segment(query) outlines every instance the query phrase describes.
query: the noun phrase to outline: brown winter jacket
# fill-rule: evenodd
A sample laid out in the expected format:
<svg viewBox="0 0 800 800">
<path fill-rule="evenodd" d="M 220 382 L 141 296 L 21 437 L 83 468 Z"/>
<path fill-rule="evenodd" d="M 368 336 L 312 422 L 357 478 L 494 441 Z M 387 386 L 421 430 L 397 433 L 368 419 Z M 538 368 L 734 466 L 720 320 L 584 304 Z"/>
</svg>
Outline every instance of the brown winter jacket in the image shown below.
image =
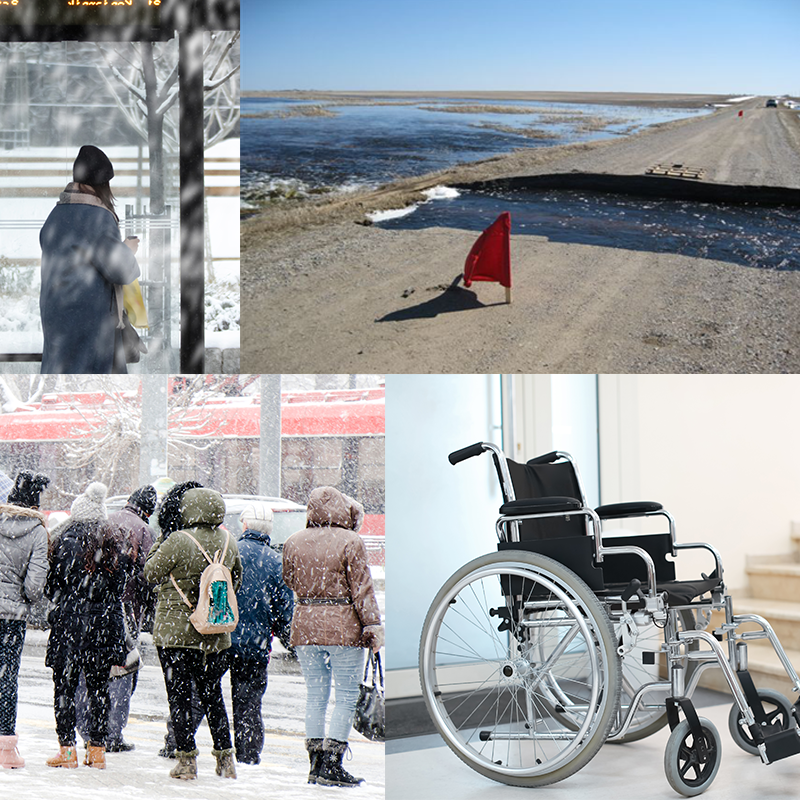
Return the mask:
<svg viewBox="0 0 800 800">
<path fill-rule="evenodd" d="M 363 628 L 381 625 L 380 611 L 375 596 L 363 541 L 354 530 L 363 515 L 361 506 L 332 487 L 323 487 L 312 491 L 308 501 L 307 528 L 290 536 L 283 548 L 283 582 L 297 594 L 291 634 L 291 645 L 335 645 L 364 647 L 369 645 Z M 337 599 L 344 602 L 329 605 L 304 603 L 306 599 Z"/>
</svg>

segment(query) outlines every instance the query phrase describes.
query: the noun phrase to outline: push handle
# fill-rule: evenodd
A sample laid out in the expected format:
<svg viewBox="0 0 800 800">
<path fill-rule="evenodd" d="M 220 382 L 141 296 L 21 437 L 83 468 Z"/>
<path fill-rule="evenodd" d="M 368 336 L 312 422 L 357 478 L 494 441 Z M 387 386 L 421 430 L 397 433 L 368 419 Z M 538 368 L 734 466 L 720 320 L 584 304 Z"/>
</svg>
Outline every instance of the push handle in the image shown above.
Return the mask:
<svg viewBox="0 0 800 800">
<path fill-rule="evenodd" d="M 484 452 L 484 446 L 482 442 L 479 442 L 469 446 L 450 453 L 448 457 L 449 462 L 453 465 L 472 457 L 477 456 Z"/>
<path fill-rule="evenodd" d="M 557 460 L 562 457 L 558 451 L 552 451 L 552 452 L 533 458 L 528 461 L 529 464 L 542 464 L 551 463 Z"/>
</svg>

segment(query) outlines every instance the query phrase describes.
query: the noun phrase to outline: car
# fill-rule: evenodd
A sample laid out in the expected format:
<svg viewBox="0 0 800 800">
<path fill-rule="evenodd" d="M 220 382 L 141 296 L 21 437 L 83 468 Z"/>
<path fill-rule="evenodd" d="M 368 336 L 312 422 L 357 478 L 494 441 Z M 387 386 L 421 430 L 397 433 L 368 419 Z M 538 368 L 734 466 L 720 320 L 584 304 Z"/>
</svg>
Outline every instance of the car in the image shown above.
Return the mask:
<svg viewBox="0 0 800 800">
<path fill-rule="evenodd" d="M 767 107 L 776 107 L 777 109 L 778 104 L 777 100 L 773 98 L 767 99 L 766 106 Z"/>
</svg>

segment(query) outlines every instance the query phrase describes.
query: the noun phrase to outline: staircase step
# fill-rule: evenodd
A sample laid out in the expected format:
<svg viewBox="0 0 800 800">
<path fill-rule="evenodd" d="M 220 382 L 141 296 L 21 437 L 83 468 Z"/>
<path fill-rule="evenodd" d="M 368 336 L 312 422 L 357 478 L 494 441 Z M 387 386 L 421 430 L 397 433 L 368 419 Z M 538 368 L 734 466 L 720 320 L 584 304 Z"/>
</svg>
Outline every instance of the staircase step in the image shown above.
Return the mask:
<svg viewBox="0 0 800 800">
<path fill-rule="evenodd" d="M 767 643 L 752 643 L 748 644 L 748 668 L 757 688 L 771 688 L 781 692 L 793 703 L 797 698 L 797 694 L 792 691 L 792 683 L 772 646 Z M 720 669 L 710 669 L 705 672 L 700 681 L 700 685 L 723 692 L 729 693 L 730 689 Z M 800 650 L 786 649 L 786 654 L 796 671 L 800 666 Z"/>
<path fill-rule="evenodd" d="M 784 563 L 756 564 L 747 567 L 751 596 L 771 600 L 779 600 L 800 602 L 800 563 Z"/>
<path fill-rule="evenodd" d="M 781 644 L 786 648 L 800 651 L 800 602 L 795 602 L 784 600 L 775 600 L 753 597 L 740 597 L 736 596 L 733 601 L 734 614 L 754 614 L 765 618 L 773 628 Z"/>
</svg>

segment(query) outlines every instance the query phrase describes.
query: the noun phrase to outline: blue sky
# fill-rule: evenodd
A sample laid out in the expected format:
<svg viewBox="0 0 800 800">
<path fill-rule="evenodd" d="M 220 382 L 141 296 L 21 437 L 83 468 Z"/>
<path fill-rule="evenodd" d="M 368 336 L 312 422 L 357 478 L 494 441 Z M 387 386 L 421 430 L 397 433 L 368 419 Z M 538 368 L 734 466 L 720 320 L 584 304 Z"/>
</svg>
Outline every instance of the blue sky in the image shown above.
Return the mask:
<svg viewBox="0 0 800 800">
<path fill-rule="evenodd" d="M 633 91 L 696 93 L 800 94 L 800 0 L 593 0 L 562 0 L 548 4 L 539 0 L 392 0 L 241 0 L 243 89 Z"/>
</svg>

